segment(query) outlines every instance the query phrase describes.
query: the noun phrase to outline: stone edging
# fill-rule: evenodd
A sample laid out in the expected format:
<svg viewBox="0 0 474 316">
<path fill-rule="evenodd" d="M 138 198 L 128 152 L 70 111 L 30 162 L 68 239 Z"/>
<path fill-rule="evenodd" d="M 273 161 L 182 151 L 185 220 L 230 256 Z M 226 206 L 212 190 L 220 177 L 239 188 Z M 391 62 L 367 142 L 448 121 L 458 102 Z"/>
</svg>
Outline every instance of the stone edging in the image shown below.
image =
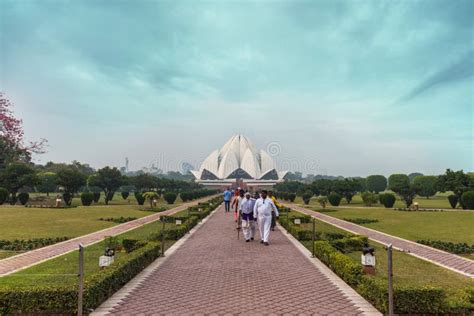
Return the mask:
<svg viewBox="0 0 474 316">
<path fill-rule="evenodd" d="M 277 222 L 277 227 L 279 228 L 283 235 L 287 237 L 290 242 L 301 252 L 303 256 L 309 260 L 326 278 L 340 290 L 347 299 L 353 303 L 357 308 L 363 312 L 363 315 L 368 315 L 373 316 L 378 315 L 382 315 L 380 312 L 341 279 L 331 270 L 325 265 L 317 258 L 313 258 L 311 252 L 307 249 L 278 223 Z"/>
<path fill-rule="evenodd" d="M 205 218 L 189 231 L 190 232 L 177 241 L 165 252 L 165 256 L 158 258 L 141 272 L 115 293 L 90 314 L 91 316 L 108 315 L 112 311 L 115 306 L 130 294 L 144 282 L 148 279 L 151 274 L 156 270 L 172 255 L 183 245 L 185 241 L 191 237 L 211 216 L 221 208 L 221 206 L 219 206 L 214 210 Z"/>
</svg>

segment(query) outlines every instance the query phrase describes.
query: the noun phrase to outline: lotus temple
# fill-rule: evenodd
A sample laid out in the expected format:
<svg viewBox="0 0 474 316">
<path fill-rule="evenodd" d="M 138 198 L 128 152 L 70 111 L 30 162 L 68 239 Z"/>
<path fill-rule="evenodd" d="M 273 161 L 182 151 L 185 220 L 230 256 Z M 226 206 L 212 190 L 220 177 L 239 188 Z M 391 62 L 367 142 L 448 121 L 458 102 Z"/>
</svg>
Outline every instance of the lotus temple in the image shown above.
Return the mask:
<svg viewBox="0 0 474 316">
<path fill-rule="evenodd" d="M 225 143 L 223 147 L 212 152 L 203 162 L 199 170 L 191 170 L 196 179 L 195 181 L 207 187 L 219 189 L 223 189 L 227 187 L 242 187 L 250 190 L 266 188 L 270 188 L 277 183 L 283 181 L 287 171 L 277 171 L 275 162 L 272 157 L 264 150 L 257 150 L 252 144 L 249 139 L 242 135 L 235 135 Z"/>
</svg>

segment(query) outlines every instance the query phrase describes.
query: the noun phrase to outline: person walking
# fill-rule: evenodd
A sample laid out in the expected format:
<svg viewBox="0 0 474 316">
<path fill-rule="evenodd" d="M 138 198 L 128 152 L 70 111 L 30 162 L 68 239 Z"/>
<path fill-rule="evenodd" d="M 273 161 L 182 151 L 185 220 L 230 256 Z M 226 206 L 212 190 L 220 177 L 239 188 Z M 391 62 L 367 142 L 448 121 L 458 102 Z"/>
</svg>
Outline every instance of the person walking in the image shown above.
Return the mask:
<svg viewBox="0 0 474 316">
<path fill-rule="evenodd" d="M 271 198 L 276 207 L 278 211 L 280 210 L 281 206 L 278 202 L 276 197 L 274 196 L 273 191 L 269 191 L 268 193 L 268 197 Z M 277 213 L 273 212 L 272 213 L 271 229 L 273 232 L 276 225 L 276 214 Z"/>
<path fill-rule="evenodd" d="M 238 220 L 240 212 L 241 204 L 244 198 L 244 192 L 245 191 L 241 190 L 239 191 L 239 195 L 234 199 L 232 203 L 232 207 L 234 208 L 234 216 L 235 222 L 238 222 Z"/>
<path fill-rule="evenodd" d="M 242 202 L 241 209 L 241 214 L 242 222 L 241 224 L 243 232 L 244 237 L 247 242 L 254 240 L 255 230 L 253 211 L 256 200 L 252 198 L 249 192 L 245 193 L 245 197 Z"/>
<path fill-rule="evenodd" d="M 232 192 L 231 192 L 230 188 L 228 188 L 224 191 L 223 196 L 224 196 L 225 212 L 230 212 L 230 205 L 232 196 Z"/>
<path fill-rule="evenodd" d="M 275 213 L 277 219 L 279 215 L 278 210 L 275 205 L 271 199 L 267 197 L 268 192 L 266 190 L 262 190 L 260 198 L 255 202 L 254 211 L 254 216 L 257 220 L 258 225 L 261 239 L 260 243 L 262 243 L 266 246 L 270 245 L 269 244 L 269 239 L 270 231 L 272 216 L 272 212 L 276 212 Z"/>
</svg>

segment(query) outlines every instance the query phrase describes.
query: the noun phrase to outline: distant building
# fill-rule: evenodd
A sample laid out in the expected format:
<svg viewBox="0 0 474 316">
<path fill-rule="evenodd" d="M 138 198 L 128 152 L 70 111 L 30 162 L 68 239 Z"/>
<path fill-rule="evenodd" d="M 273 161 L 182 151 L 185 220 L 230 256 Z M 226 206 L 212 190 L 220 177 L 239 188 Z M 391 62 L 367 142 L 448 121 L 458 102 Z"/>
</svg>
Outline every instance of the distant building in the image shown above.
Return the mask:
<svg viewBox="0 0 474 316">
<path fill-rule="evenodd" d="M 190 170 L 197 182 L 207 187 L 220 188 L 224 188 L 230 186 L 235 187 L 239 186 L 247 189 L 267 188 L 271 187 L 277 183 L 282 181 L 288 171 L 277 171 L 273 158 L 265 150 L 257 150 L 245 136 L 241 135 L 235 135 L 220 149 L 213 151 L 203 162 L 199 170 Z"/>
</svg>

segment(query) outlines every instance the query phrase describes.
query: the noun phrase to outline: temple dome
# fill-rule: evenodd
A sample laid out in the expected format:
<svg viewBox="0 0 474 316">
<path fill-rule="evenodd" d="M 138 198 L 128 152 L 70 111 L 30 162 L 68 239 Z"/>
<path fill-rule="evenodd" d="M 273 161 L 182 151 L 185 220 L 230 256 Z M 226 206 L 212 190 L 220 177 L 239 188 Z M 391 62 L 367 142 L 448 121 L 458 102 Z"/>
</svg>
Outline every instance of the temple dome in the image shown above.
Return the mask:
<svg viewBox="0 0 474 316">
<path fill-rule="evenodd" d="M 286 172 L 279 172 L 276 170 L 275 163 L 271 156 L 264 150 L 256 150 L 248 138 L 239 134 L 232 137 L 224 144 L 222 148 L 214 151 L 204 160 L 199 170 L 195 170 L 191 171 L 198 181 L 205 180 L 243 179 L 266 180 L 282 180 Z"/>
</svg>

